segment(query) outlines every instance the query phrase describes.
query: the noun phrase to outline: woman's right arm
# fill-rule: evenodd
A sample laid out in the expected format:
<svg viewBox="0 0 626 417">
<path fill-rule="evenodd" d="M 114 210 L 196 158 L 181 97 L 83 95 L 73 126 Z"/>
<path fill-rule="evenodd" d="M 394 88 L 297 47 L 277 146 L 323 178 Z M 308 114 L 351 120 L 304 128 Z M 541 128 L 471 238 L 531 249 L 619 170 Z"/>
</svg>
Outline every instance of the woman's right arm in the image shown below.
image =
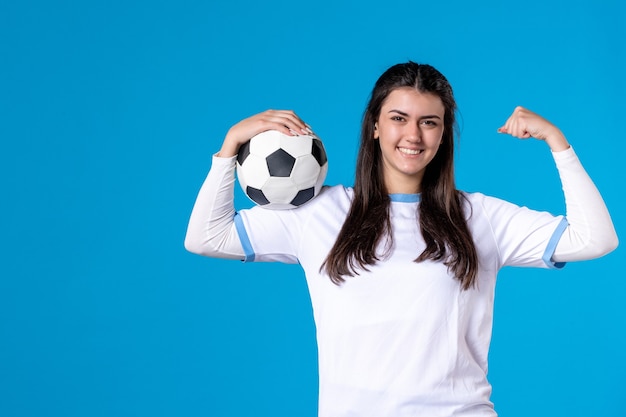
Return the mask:
<svg viewBox="0 0 626 417">
<path fill-rule="evenodd" d="M 518 138 L 525 139 L 532 137 L 544 141 L 550 148 L 558 169 L 564 192 L 568 225 L 561 236 L 551 259 L 556 262 L 569 262 L 593 259 L 604 255 L 615 249 L 618 244 L 618 238 L 608 210 L 597 188 L 582 166 L 579 160 L 563 134 L 557 127 L 539 115 L 521 107 L 517 107 L 504 125 L 498 131 L 502 133 L 507 133 Z"/>
<path fill-rule="evenodd" d="M 229 259 L 244 259 L 244 254 L 234 222 L 235 211 L 234 204 L 234 192 L 236 157 L 239 147 L 261 132 L 269 130 L 277 130 L 290 135 L 311 133 L 307 125 L 292 111 L 268 110 L 243 120 L 231 127 L 218 154 L 213 157 L 211 169 L 199 192 L 190 217 L 184 244 L 186 249 L 190 252 L 205 256 Z"/>
</svg>

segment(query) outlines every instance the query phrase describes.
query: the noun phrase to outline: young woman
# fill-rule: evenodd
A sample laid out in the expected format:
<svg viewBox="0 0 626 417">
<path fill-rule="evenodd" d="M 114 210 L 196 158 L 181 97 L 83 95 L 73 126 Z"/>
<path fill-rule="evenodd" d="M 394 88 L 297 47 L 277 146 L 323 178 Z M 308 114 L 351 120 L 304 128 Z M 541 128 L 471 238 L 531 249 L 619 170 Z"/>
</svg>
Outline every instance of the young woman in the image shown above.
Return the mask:
<svg viewBox="0 0 626 417">
<path fill-rule="evenodd" d="M 230 129 L 200 191 L 190 219 L 185 245 L 189 251 L 207 256 L 254 261 L 299 262 L 305 271 L 316 323 L 319 360 L 319 415 L 324 417 L 439 416 L 495 416 L 486 375 L 491 332 L 495 283 L 498 270 L 505 266 L 560 268 L 566 262 L 597 258 L 615 249 L 618 240 L 605 204 L 560 129 L 538 115 L 518 106 L 499 131 L 516 137 L 543 140 L 551 150 L 562 181 L 568 218 L 525 208 L 478 193 L 466 193 L 456 189 L 453 171 L 455 113 L 456 107 L 452 90 L 444 76 L 431 66 L 408 62 L 391 67 L 377 80 L 364 115 L 354 187 L 328 186 L 312 201 L 294 210 L 268 210 L 257 207 L 236 213 L 234 208 L 235 158 L 239 147 L 259 132 L 274 129 L 291 135 L 311 133 L 309 127 L 294 112 L 269 110 L 239 122 Z"/>
</svg>

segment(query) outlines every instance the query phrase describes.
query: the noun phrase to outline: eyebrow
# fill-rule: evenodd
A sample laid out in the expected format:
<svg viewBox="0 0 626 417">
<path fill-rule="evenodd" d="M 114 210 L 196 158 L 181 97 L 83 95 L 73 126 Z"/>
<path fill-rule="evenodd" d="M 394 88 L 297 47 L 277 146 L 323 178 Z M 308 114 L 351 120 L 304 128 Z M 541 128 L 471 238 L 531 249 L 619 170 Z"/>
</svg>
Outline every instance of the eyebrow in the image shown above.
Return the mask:
<svg viewBox="0 0 626 417">
<path fill-rule="evenodd" d="M 407 117 L 410 115 L 409 114 L 400 110 L 394 109 L 388 111 L 388 113 L 396 113 L 403 116 Z M 441 117 L 437 115 L 426 115 L 419 118 L 422 119 L 432 119 L 434 118 L 442 120 L 441 119 Z"/>
</svg>

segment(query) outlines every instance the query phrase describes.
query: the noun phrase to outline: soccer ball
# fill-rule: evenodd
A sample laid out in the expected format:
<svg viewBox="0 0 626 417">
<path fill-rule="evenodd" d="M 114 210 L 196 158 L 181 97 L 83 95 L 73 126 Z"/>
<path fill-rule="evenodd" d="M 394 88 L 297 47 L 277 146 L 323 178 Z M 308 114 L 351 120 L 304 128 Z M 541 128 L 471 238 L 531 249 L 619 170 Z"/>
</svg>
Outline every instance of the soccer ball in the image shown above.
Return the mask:
<svg viewBox="0 0 626 417">
<path fill-rule="evenodd" d="M 256 204 L 264 208 L 273 209 L 291 209 L 302 205 L 309 201 L 320 192 L 327 173 L 328 165 L 326 152 L 320 139 L 313 134 L 309 135 L 290 136 L 275 130 L 271 130 L 256 135 L 248 142 L 240 147 L 237 157 L 237 178 L 245 194 Z"/>
</svg>

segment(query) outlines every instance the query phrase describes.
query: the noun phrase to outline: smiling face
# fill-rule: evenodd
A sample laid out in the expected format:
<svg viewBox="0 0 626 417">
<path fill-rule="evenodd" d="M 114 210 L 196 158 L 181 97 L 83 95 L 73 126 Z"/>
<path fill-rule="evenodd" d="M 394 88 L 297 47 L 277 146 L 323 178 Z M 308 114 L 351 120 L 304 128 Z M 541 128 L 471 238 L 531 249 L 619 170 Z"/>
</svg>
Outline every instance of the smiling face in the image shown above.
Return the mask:
<svg viewBox="0 0 626 417">
<path fill-rule="evenodd" d="M 402 87 L 394 90 L 389 94 L 383 103 L 374 131 L 374 138 L 378 140 L 380 145 L 385 187 L 388 193 L 421 193 L 421 184 L 425 169 L 435 156 L 441 143 L 444 130 L 444 122 L 445 108 L 440 98 L 434 94 L 422 93 L 411 87 Z"/>
</svg>

